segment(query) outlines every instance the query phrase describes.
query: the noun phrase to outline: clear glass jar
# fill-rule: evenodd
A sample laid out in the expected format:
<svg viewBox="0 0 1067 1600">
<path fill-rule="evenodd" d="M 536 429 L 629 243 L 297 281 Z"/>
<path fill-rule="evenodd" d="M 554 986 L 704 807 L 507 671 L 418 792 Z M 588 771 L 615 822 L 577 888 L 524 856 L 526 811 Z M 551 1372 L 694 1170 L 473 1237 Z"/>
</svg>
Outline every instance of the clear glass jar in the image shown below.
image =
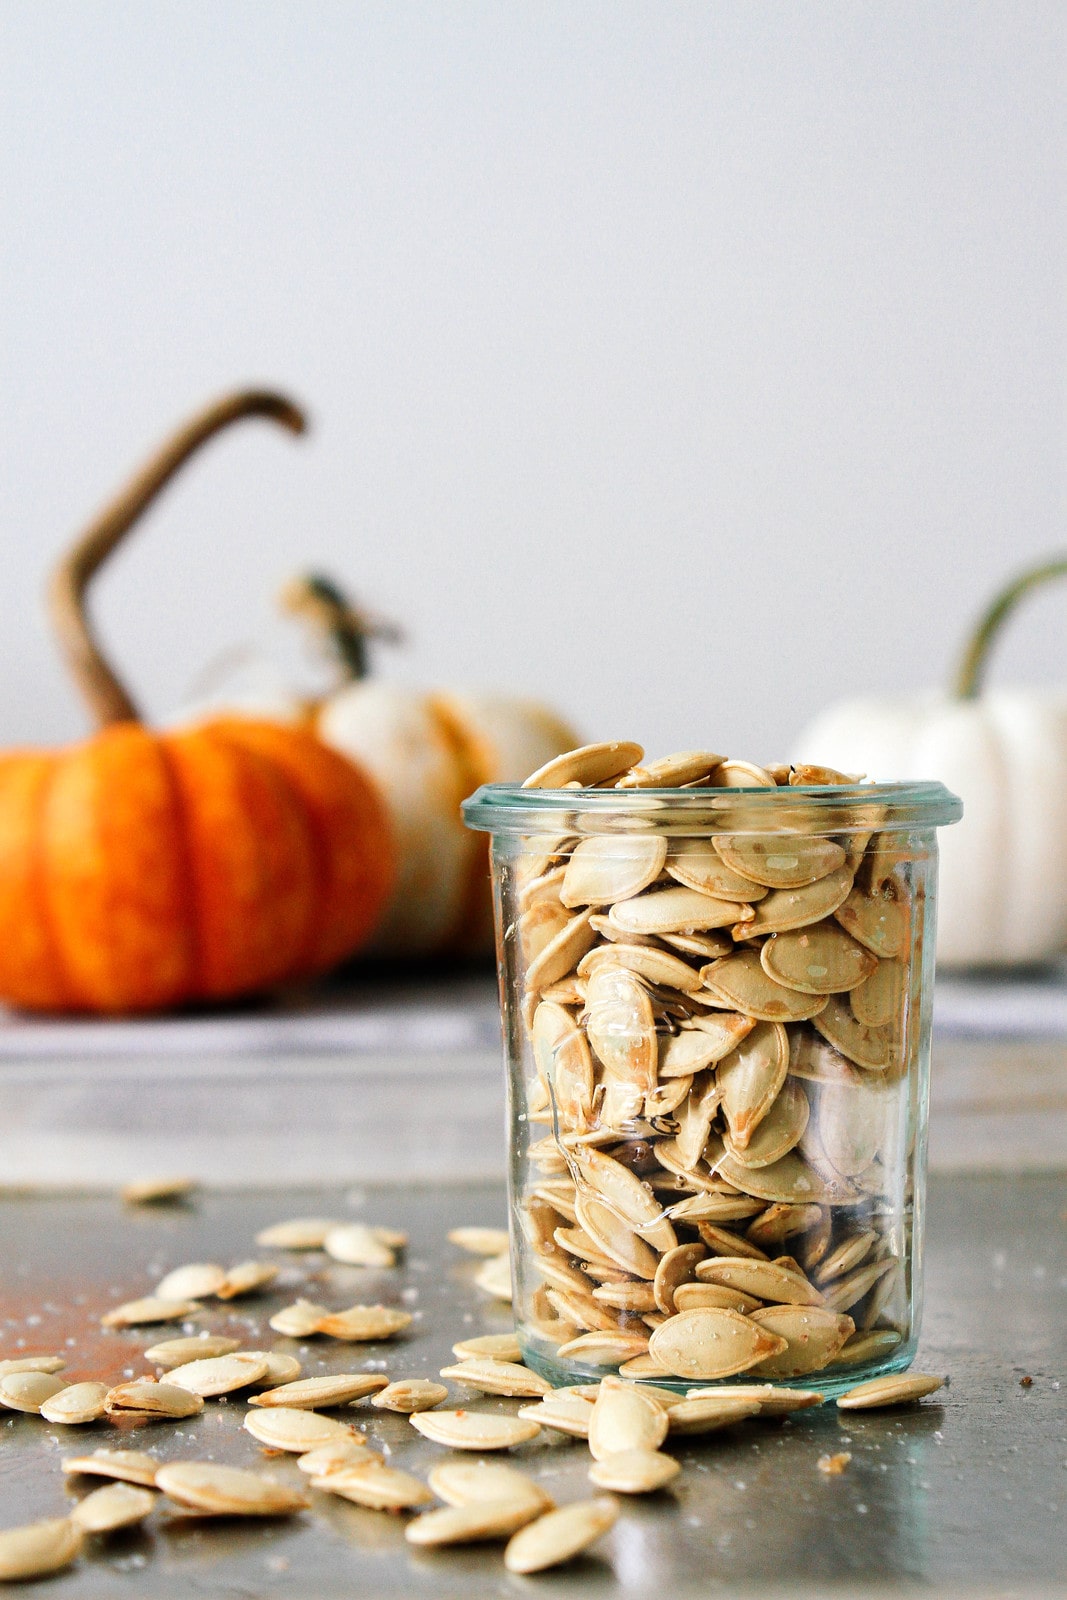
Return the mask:
<svg viewBox="0 0 1067 1600">
<path fill-rule="evenodd" d="M 864 1378 L 907 1367 L 914 1357 L 921 1313 L 923 1218 L 938 826 L 959 819 L 961 802 L 935 783 L 810 788 L 649 790 L 481 788 L 463 807 L 468 826 L 490 832 L 509 1095 L 512 1269 L 517 1332 L 528 1363 L 556 1385 L 595 1380 L 609 1370 L 679 1389 L 725 1381 L 789 1383 L 834 1394 Z"/>
</svg>

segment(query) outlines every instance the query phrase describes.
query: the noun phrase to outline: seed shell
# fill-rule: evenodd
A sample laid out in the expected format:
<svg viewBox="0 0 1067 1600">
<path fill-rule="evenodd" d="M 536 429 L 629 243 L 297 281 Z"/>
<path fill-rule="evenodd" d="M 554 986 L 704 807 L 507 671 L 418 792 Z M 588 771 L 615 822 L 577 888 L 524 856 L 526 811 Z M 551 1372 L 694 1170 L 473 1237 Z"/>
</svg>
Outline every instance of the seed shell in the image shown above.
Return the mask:
<svg viewBox="0 0 1067 1600">
<path fill-rule="evenodd" d="M 560 1358 L 576 1358 L 594 1365 L 615 1366 L 647 1351 L 648 1341 L 647 1336 L 621 1330 L 591 1330 L 561 1344 L 557 1352 Z"/>
<path fill-rule="evenodd" d="M 183 1508 L 216 1514 L 262 1516 L 285 1515 L 309 1508 L 310 1502 L 304 1494 L 256 1473 L 211 1462 L 179 1461 L 162 1464 L 157 1472 L 157 1487 Z"/>
<path fill-rule="evenodd" d="M 447 1411 L 436 1410 L 413 1414 L 409 1418 L 411 1425 L 429 1439 L 454 1449 L 479 1450 L 507 1449 L 534 1439 L 541 1431 L 539 1424 L 520 1417 L 459 1409 Z"/>
<path fill-rule="evenodd" d="M 761 965 L 759 952 L 749 948 L 721 958 L 700 969 L 704 986 L 726 1006 L 760 1020 L 784 1023 L 812 1018 L 825 1009 L 826 996 L 807 995 L 784 986 L 768 976 Z"/>
<path fill-rule="evenodd" d="M 843 1410 L 871 1409 L 916 1401 L 940 1389 L 945 1382 L 942 1377 L 929 1374 L 913 1373 L 901 1373 L 882 1376 L 860 1384 L 838 1398 L 837 1407 Z"/>
<path fill-rule="evenodd" d="M 271 1407 L 247 1412 L 242 1426 L 256 1439 L 271 1448 L 302 1454 L 338 1440 L 360 1445 L 365 1442 L 364 1435 L 347 1424 L 314 1412 L 294 1408 Z"/>
<path fill-rule="evenodd" d="M 363 1224 L 353 1223 L 336 1225 L 327 1232 L 323 1241 L 323 1248 L 330 1257 L 345 1264 L 370 1267 L 393 1267 L 397 1261 L 394 1250 L 380 1239 L 373 1229 Z"/>
<path fill-rule="evenodd" d="M 785 1340 L 759 1327 L 751 1318 L 726 1309 L 702 1308 L 677 1314 L 652 1332 L 648 1353 L 663 1370 L 684 1378 L 707 1379 L 726 1377 L 745 1370 L 786 1348 Z"/>
<path fill-rule="evenodd" d="M 621 1379 L 608 1377 L 601 1382 L 590 1420 L 588 1440 L 591 1454 L 597 1461 L 608 1456 L 634 1450 L 656 1451 L 666 1437 L 668 1425 L 667 1412 L 654 1397 Z"/>
<path fill-rule="evenodd" d="M 42 1405 L 68 1387 L 65 1381 L 57 1376 L 37 1371 L 9 1373 L 0 1380 L 0 1406 L 17 1412 L 36 1415 L 40 1413 Z"/>
<path fill-rule="evenodd" d="M 511 1466 L 497 1462 L 471 1462 L 460 1460 L 446 1460 L 437 1463 L 428 1475 L 429 1486 L 437 1496 L 451 1506 L 463 1506 L 482 1503 L 486 1501 L 513 1500 L 526 1496 L 538 1509 L 551 1510 L 554 1504 L 551 1496 L 535 1481 Z"/>
<path fill-rule="evenodd" d="M 752 908 L 740 902 L 720 899 L 682 885 L 654 890 L 627 900 L 615 901 L 608 914 L 609 923 L 620 932 L 650 935 L 699 932 L 732 926 L 751 916 Z"/>
<path fill-rule="evenodd" d="M 581 906 L 605 905 L 637 895 L 657 879 L 666 859 L 667 840 L 655 834 L 621 835 L 596 835 L 581 840 L 575 847 L 567 864 L 560 892 L 562 905 L 571 909 Z"/>
<path fill-rule="evenodd" d="M 607 1456 L 595 1461 L 589 1470 L 589 1478 L 598 1487 L 628 1494 L 637 1494 L 653 1492 L 663 1487 L 681 1471 L 679 1462 L 657 1450 L 635 1449 Z"/>
<path fill-rule="evenodd" d="M 10 1358 L 0 1360 L 0 1380 L 9 1374 L 29 1372 L 38 1372 L 50 1375 L 63 1370 L 67 1364 L 63 1357 L 55 1355 L 32 1355 L 24 1357 Z"/>
<path fill-rule="evenodd" d="M 778 1304 L 753 1313 L 751 1319 L 765 1330 L 779 1336 L 785 1345 L 783 1349 L 757 1365 L 752 1371 L 755 1376 L 771 1378 L 793 1378 L 820 1371 L 832 1362 L 856 1328 L 850 1317 L 825 1307 Z"/>
<path fill-rule="evenodd" d="M 431 1490 L 421 1480 L 408 1473 L 385 1464 L 382 1460 L 371 1458 L 343 1466 L 322 1476 L 312 1477 L 311 1486 L 375 1510 L 400 1511 L 428 1503 L 432 1498 Z"/>
<path fill-rule="evenodd" d="M 124 1303 L 104 1315 L 100 1320 L 103 1327 L 123 1327 L 180 1320 L 202 1309 L 197 1302 L 186 1299 L 167 1299 L 157 1296 L 150 1296 Z"/>
<path fill-rule="evenodd" d="M 86 1533 L 99 1534 L 135 1525 L 150 1514 L 158 1498 L 157 1494 L 142 1487 L 136 1487 L 124 1482 L 116 1482 L 91 1492 L 72 1509 L 70 1518 Z"/>
<path fill-rule="evenodd" d="M 154 1486 L 159 1462 L 145 1451 L 99 1449 L 87 1455 L 62 1459 L 61 1468 L 64 1474 L 79 1474 L 99 1476 L 149 1487 Z"/>
<path fill-rule="evenodd" d="M 691 1393 L 671 1407 L 668 1414 L 669 1430 L 671 1434 L 703 1434 L 730 1426 L 762 1411 L 762 1401 L 754 1396 L 747 1397 L 715 1390 Z"/>
<path fill-rule="evenodd" d="M 354 1342 L 372 1342 L 389 1338 L 411 1325 L 412 1314 L 380 1305 L 355 1305 L 339 1313 L 329 1313 L 319 1318 L 314 1331 L 343 1341 Z"/>
<path fill-rule="evenodd" d="M 126 1204 L 165 1204 L 186 1200 L 198 1187 L 197 1180 L 183 1176 L 156 1176 L 131 1181 L 120 1190 L 120 1197 Z"/>
<path fill-rule="evenodd" d="M 27 1525 L 0 1530 L 0 1581 L 17 1581 L 46 1576 L 71 1564 L 79 1552 L 83 1538 L 82 1530 L 69 1518 L 43 1520 Z"/>
<path fill-rule="evenodd" d="M 782 1415 L 823 1404 L 825 1397 L 822 1393 L 814 1390 L 788 1388 L 780 1384 L 760 1384 L 736 1385 L 718 1388 L 715 1392 L 718 1398 L 754 1401 L 758 1401 L 761 1415 L 770 1417 Z M 686 1398 L 698 1398 L 708 1392 L 705 1390 L 691 1390 Z"/>
<path fill-rule="evenodd" d="M 319 1331 L 319 1324 L 329 1313 L 327 1307 L 303 1299 L 299 1299 L 292 1304 L 284 1308 L 269 1319 L 269 1325 L 274 1331 L 290 1337 L 301 1338 L 310 1336 Z"/>
<path fill-rule="evenodd" d="M 108 1385 L 90 1381 L 75 1384 L 61 1389 L 41 1404 L 38 1412 L 48 1422 L 63 1425 L 79 1425 L 95 1421 L 105 1414 L 108 1391 Z"/>
<path fill-rule="evenodd" d="M 513 1535 L 505 1551 L 504 1560 L 509 1572 L 528 1573 L 544 1570 L 567 1561 L 583 1551 L 612 1527 L 618 1518 L 619 1508 L 615 1501 L 605 1497 L 583 1502 L 577 1502 L 547 1513 Z"/>
<path fill-rule="evenodd" d="M 301 1218 L 281 1222 L 262 1230 L 256 1235 L 255 1242 L 263 1247 L 295 1250 L 314 1250 L 322 1248 L 328 1233 L 340 1224 L 333 1219 L 317 1218 Z"/>
<path fill-rule="evenodd" d="M 407 1414 L 430 1409 L 438 1405 L 448 1397 L 447 1386 L 426 1379 L 399 1380 L 388 1384 L 372 1397 L 371 1404 L 377 1408 Z"/>
<path fill-rule="evenodd" d="M 714 1257 L 702 1263 L 701 1280 L 741 1291 L 759 1299 L 773 1303 L 806 1306 L 820 1305 L 824 1302 L 821 1292 L 799 1273 L 769 1261 L 757 1261 L 747 1257 Z"/>
<path fill-rule="evenodd" d="M 583 746 L 555 757 L 528 777 L 523 784 L 523 788 L 562 788 L 575 783 L 582 787 L 590 787 L 620 776 L 641 761 L 644 752 L 641 746 L 631 741 L 613 741 Z"/>
<path fill-rule="evenodd" d="M 453 1228 L 447 1235 L 449 1241 L 469 1253 L 479 1256 L 490 1257 L 497 1256 L 507 1251 L 509 1247 L 509 1237 L 507 1229 L 472 1225 Z"/>
<path fill-rule="evenodd" d="M 507 1253 L 487 1259 L 473 1279 L 475 1285 L 496 1299 L 510 1303 L 513 1295 L 510 1259 Z"/>
<path fill-rule="evenodd" d="M 348 1438 L 336 1438 L 298 1456 L 295 1465 L 310 1477 L 322 1477 L 364 1461 L 372 1460 L 383 1461 L 381 1453 L 366 1445 L 355 1442 L 362 1435 L 355 1435 Z"/>
<path fill-rule="evenodd" d="M 552 1392 L 552 1385 L 530 1369 L 518 1363 L 504 1362 L 483 1358 L 474 1358 L 440 1369 L 442 1377 L 456 1380 L 487 1393 L 511 1397 L 540 1398 Z"/>
<path fill-rule="evenodd" d="M 496 1360 L 518 1362 L 522 1360 L 522 1351 L 517 1336 L 513 1333 L 503 1333 L 474 1336 L 458 1341 L 452 1347 L 452 1352 L 460 1359 L 483 1357 Z"/>
<path fill-rule="evenodd" d="M 529 1423 L 547 1427 L 574 1437 L 588 1438 L 592 1418 L 593 1406 L 592 1402 L 573 1392 L 560 1389 L 536 1405 L 519 1407 L 518 1417 Z"/>
<path fill-rule="evenodd" d="M 342 1406 L 380 1391 L 388 1385 L 388 1379 L 382 1374 L 341 1374 L 317 1376 L 286 1383 L 251 1397 L 249 1405 L 267 1408 L 284 1407 L 307 1410 Z"/>
<path fill-rule="evenodd" d="M 249 1260 L 227 1269 L 224 1283 L 216 1292 L 217 1298 L 226 1301 L 251 1293 L 268 1286 L 277 1278 L 279 1269 L 272 1264 Z"/>
<path fill-rule="evenodd" d="M 203 1398 L 172 1382 L 133 1381 L 116 1386 L 109 1390 L 106 1397 L 107 1413 L 133 1413 L 153 1418 L 176 1420 L 199 1414 L 204 1408 Z"/>
<path fill-rule="evenodd" d="M 191 1300 L 214 1296 L 225 1283 L 226 1275 L 222 1267 L 213 1263 L 190 1263 L 174 1269 L 165 1276 L 156 1287 L 155 1296 L 163 1300 Z"/>
<path fill-rule="evenodd" d="M 152 1346 L 144 1352 L 145 1359 L 165 1368 L 176 1368 L 200 1359 L 210 1359 L 231 1354 L 240 1348 L 240 1341 L 229 1337 L 214 1335 L 199 1335 L 166 1340 Z"/>
<path fill-rule="evenodd" d="M 192 1361 L 172 1369 L 168 1374 L 167 1382 L 203 1398 L 219 1396 L 253 1385 L 266 1377 L 270 1360 L 265 1353 L 240 1352 Z"/>
</svg>

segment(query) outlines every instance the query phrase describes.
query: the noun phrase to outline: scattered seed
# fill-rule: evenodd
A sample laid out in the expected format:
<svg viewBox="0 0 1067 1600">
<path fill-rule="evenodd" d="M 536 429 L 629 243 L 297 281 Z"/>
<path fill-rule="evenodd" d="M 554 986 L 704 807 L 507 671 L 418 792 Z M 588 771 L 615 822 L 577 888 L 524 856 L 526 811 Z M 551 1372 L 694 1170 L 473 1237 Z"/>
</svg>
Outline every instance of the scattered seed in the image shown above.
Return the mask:
<svg viewBox="0 0 1067 1600">
<path fill-rule="evenodd" d="M 82 1530 L 70 1518 L 57 1518 L 0 1531 L 0 1581 L 17 1581 L 46 1576 L 71 1564 L 79 1552 L 83 1538 Z"/>
<path fill-rule="evenodd" d="M 457 1506 L 448 1506 L 424 1514 L 408 1524 L 404 1536 L 410 1544 L 433 1547 L 507 1538 L 539 1515 L 542 1508 L 528 1496 L 522 1495 L 513 1498 L 489 1500 Z"/>
<path fill-rule="evenodd" d="M 524 1418 L 494 1413 L 453 1410 L 447 1411 L 434 1410 L 410 1415 L 409 1422 L 428 1439 L 455 1449 L 478 1450 L 506 1449 L 533 1440 L 541 1431 L 539 1424 Z"/>
<path fill-rule="evenodd" d="M 0 1380 L 9 1374 L 29 1372 L 38 1372 L 48 1374 L 53 1374 L 64 1369 L 67 1363 L 63 1357 L 55 1355 L 32 1355 L 30 1356 L 0 1360 Z"/>
<path fill-rule="evenodd" d="M 264 1357 L 267 1362 L 267 1369 L 261 1381 L 266 1385 L 275 1386 L 293 1381 L 300 1377 L 302 1369 L 300 1361 L 294 1356 L 276 1351 L 241 1351 L 246 1355 Z"/>
<path fill-rule="evenodd" d="M 393 1381 L 372 1397 L 371 1404 L 377 1408 L 407 1414 L 430 1409 L 438 1405 L 448 1397 L 447 1386 L 425 1379 Z"/>
<path fill-rule="evenodd" d="M 429 1486 L 437 1496 L 451 1506 L 465 1506 L 489 1501 L 512 1500 L 525 1496 L 540 1510 L 553 1509 L 553 1498 L 535 1481 L 511 1466 L 496 1462 L 469 1462 L 461 1460 L 446 1460 L 436 1464 L 428 1475 Z"/>
<path fill-rule="evenodd" d="M 667 1415 L 670 1434 L 700 1434 L 716 1431 L 759 1413 L 762 1408 L 761 1401 L 755 1397 L 745 1398 L 715 1390 L 708 1390 L 701 1392 L 692 1392 L 684 1399 L 671 1406 Z"/>
<path fill-rule="evenodd" d="M 574 1357 L 594 1365 L 617 1366 L 647 1352 L 648 1337 L 629 1332 L 602 1330 L 593 1330 L 580 1335 L 559 1346 L 557 1355 L 561 1357 Z"/>
<path fill-rule="evenodd" d="M 530 1369 L 517 1363 L 497 1361 L 483 1358 L 475 1358 L 441 1369 L 441 1377 L 457 1380 L 486 1393 L 513 1397 L 538 1398 L 552 1393 L 552 1385 Z"/>
<path fill-rule="evenodd" d="M 484 1257 L 493 1257 L 501 1255 L 509 1249 L 509 1235 L 506 1229 L 472 1225 L 454 1228 L 448 1234 L 449 1241 L 460 1248 L 474 1255 Z"/>
<path fill-rule="evenodd" d="M 513 1294 L 510 1259 L 506 1253 L 488 1259 L 475 1275 L 474 1281 L 477 1286 L 495 1298 L 504 1301 L 511 1302 Z"/>
<path fill-rule="evenodd" d="M 311 1478 L 312 1486 L 375 1510 L 400 1511 L 428 1503 L 432 1498 L 431 1490 L 421 1480 L 401 1470 L 388 1466 L 382 1460 L 368 1459 L 340 1467 L 326 1474 Z"/>
<path fill-rule="evenodd" d="M 668 1413 L 651 1394 L 616 1377 L 607 1377 L 601 1382 L 591 1416 L 588 1437 L 590 1451 L 595 1459 L 632 1451 L 657 1451 L 668 1432 Z"/>
<path fill-rule="evenodd" d="M 620 1493 L 635 1494 L 649 1493 L 661 1488 L 680 1472 L 680 1463 L 673 1458 L 656 1450 L 634 1449 L 607 1456 L 595 1461 L 589 1471 L 589 1478 L 596 1486 Z"/>
<path fill-rule="evenodd" d="M 224 1283 L 216 1291 L 217 1299 L 228 1300 L 254 1292 L 266 1287 L 277 1278 L 279 1269 L 272 1264 L 251 1260 L 236 1264 L 227 1270 Z"/>
<path fill-rule="evenodd" d="M 316 1448 L 342 1440 L 349 1444 L 363 1444 L 366 1436 L 347 1424 L 314 1412 L 294 1408 L 271 1407 L 247 1412 L 242 1426 L 255 1438 L 269 1447 L 303 1455 Z"/>
<path fill-rule="evenodd" d="M 840 1410 L 852 1410 L 869 1409 L 907 1403 L 918 1400 L 943 1387 L 944 1379 L 934 1375 L 918 1373 L 900 1373 L 874 1378 L 857 1386 L 838 1398 L 837 1405 Z"/>
<path fill-rule="evenodd" d="M 589 787 L 618 777 L 640 761 L 644 753 L 642 747 L 630 741 L 615 741 L 580 747 L 555 757 L 528 777 L 523 784 L 523 788 L 562 788 L 574 782 L 583 787 Z"/>
<path fill-rule="evenodd" d="M 148 1417 L 175 1420 L 198 1414 L 204 1409 L 203 1397 L 171 1382 L 133 1381 L 116 1386 L 109 1390 L 106 1397 L 106 1409 L 108 1413 L 136 1414 Z"/>
<path fill-rule="evenodd" d="M 330 1257 L 345 1264 L 370 1267 L 393 1267 L 396 1262 L 395 1251 L 379 1237 L 371 1227 L 357 1223 L 348 1223 L 333 1227 L 327 1232 L 323 1241 L 323 1248 Z"/>
<path fill-rule="evenodd" d="M 60 1390 L 44 1401 L 39 1408 L 41 1416 L 51 1423 L 63 1425 L 78 1425 L 95 1421 L 105 1414 L 108 1391 L 108 1385 L 90 1381 L 74 1384 Z"/>
<path fill-rule="evenodd" d="M 233 1353 L 240 1348 L 240 1341 L 229 1337 L 214 1335 L 200 1335 L 167 1340 L 154 1345 L 144 1352 L 145 1359 L 165 1368 L 179 1367 L 195 1360 L 215 1358 Z"/>
<path fill-rule="evenodd" d="M 269 1319 L 269 1325 L 274 1331 L 290 1337 L 299 1338 L 307 1337 L 317 1332 L 321 1320 L 329 1315 L 328 1308 L 301 1298 L 289 1306 L 284 1308 Z"/>
<path fill-rule="evenodd" d="M 128 1204 L 165 1204 L 186 1200 L 198 1187 L 196 1180 L 186 1177 L 168 1177 L 162 1176 L 134 1180 L 123 1187 L 120 1192 L 121 1199 Z"/>
<path fill-rule="evenodd" d="M 109 1532 L 138 1523 L 150 1514 L 158 1497 L 154 1492 L 122 1482 L 117 1482 L 91 1492 L 74 1507 L 70 1514 L 71 1518 L 85 1533 L 96 1534 Z"/>
<path fill-rule="evenodd" d="M 619 1508 L 616 1502 L 606 1497 L 574 1503 L 545 1514 L 514 1535 L 506 1548 L 504 1558 L 507 1570 L 518 1573 L 536 1572 L 566 1562 L 584 1550 L 613 1526 L 619 1515 Z"/>
<path fill-rule="evenodd" d="M 517 1337 L 512 1333 L 475 1336 L 458 1341 L 452 1345 L 452 1352 L 460 1359 L 483 1357 L 496 1360 L 517 1362 L 522 1360 L 522 1351 Z"/>
<path fill-rule="evenodd" d="M 100 1320 L 103 1327 L 122 1327 L 181 1320 L 203 1309 L 197 1302 L 186 1299 L 166 1299 L 156 1296 L 151 1296 L 124 1303 L 103 1316 Z"/>
<path fill-rule="evenodd" d="M 679 1313 L 652 1332 L 649 1353 L 662 1369 L 685 1378 L 709 1379 L 730 1376 L 786 1349 L 786 1340 L 761 1328 L 750 1318 L 725 1309 L 703 1308 Z"/>
<path fill-rule="evenodd" d="M 177 1461 L 161 1465 L 157 1474 L 157 1487 L 183 1508 L 215 1514 L 261 1516 L 287 1515 L 308 1508 L 310 1503 L 306 1496 L 259 1474 L 211 1462 Z"/>
<path fill-rule="evenodd" d="M 789 1388 L 779 1384 L 762 1384 L 722 1386 L 714 1391 L 717 1397 L 733 1400 L 758 1401 L 761 1415 L 770 1417 L 786 1415 L 795 1410 L 807 1409 L 822 1404 L 826 1398 L 821 1392 L 809 1390 Z M 708 1390 L 689 1390 L 686 1398 L 698 1399 L 707 1394 Z"/>
<path fill-rule="evenodd" d="M 13 1411 L 30 1414 L 39 1414 L 42 1406 L 54 1396 L 68 1387 L 64 1380 L 52 1374 L 33 1370 L 22 1372 L 10 1373 L 0 1379 L 0 1405 Z"/>
<path fill-rule="evenodd" d="M 575 1437 L 588 1438 L 594 1403 L 571 1390 L 560 1390 L 555 1392 L 537 1405 L 521 1407 L 517 1415 L 525 1421 L 544 1426 Z"/>
<path fill-rule="evenodd" d="M 364 1374 L 327 1375 L 298 1380 L 262 1392 L 249 1400 L 250 1405 L 268 1408 L 275 1407 L 288 1407 L 305 1410 L 343 1406 L 387 1387 L 388 1380 L 383 1374 Z"/>
<path fill-rule="evenodd" d="M 149 1487 L 154 1486 L 159 1462 L 149 1453 L 131 1450 L 114 1450 L 102 1448 L 83 1456 L 64 1458 L 60 1464 L 64 1475 L 79 1474 L 99 1476 Z"/>
<path fill-rule="evenodd" d="M 213 1263 L 190 1263 L 174 1269 L 165 1276 L 156 1287 L 155 1298 L 162 1300 L 192 1300 L 215 1296 L 227 1279 L 223 1267 Z"/>
<path fill-rule="evenodd" d="M 258 1352 L 241 1352 L 192 1361 L 170 1370 L 167 1382 L 204 1398 L 219 1396 L 253 1385 L 266 1377 L 269 1364 L 268 1355 Z"/>
<path fill-rule="evenodd" d="M 340 1225 L 335 1219 L 313 1218 L 301 1218 L 278 1223 L 260 1231 L 255 1237 L 255 1242 L 262 1247 L 304 1251 L 321 1249 L 329 1232 Z"/>
<path fill-rule="evenodd" d="M 296 1464 L 301 1471 L 312 1477 L 324 1477 L 333 1472 L 366 1460 L 382 1460 L 381 1454 L 367 1445 L 357 1443 L 355 1437 L 333 1439 L 332 1440 L 298 1456 Z"/>
<path fill-rule="evenodd" d="M 356 1305 L 337 1313 L 328 1313 L 319 1318 L 314 1331 L 342 1341 L 355 1342 L 372 1342 L 387 1339 L 410 1326 L 413 1319 L 412 1314 L 380 1305 Z"/>
</svg>

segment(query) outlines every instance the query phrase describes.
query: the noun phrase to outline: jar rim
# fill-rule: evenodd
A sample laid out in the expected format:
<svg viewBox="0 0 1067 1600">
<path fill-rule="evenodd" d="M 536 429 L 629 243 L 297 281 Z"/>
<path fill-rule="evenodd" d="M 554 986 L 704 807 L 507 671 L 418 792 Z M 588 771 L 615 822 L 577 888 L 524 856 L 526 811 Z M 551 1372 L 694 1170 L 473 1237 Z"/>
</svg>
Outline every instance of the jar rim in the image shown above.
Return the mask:
<svg viewBox="0 0 1067 1600">
<path fill-rule="evenodd" d="M 733 788 L 563 789 L 526 788 L 514 783 L 485 783 L 462 803 L 462 814 L 468 829 L 515 836 L 564 830 L 579 833 L 612 832 L 631 821 L 641 828 L 682 834 L 731 831 L 815 833 L 870 829 L 884 832 L 955 824 L 963 814 L 963 802 L 939 781 L 814 786 Z"/>
</svg>

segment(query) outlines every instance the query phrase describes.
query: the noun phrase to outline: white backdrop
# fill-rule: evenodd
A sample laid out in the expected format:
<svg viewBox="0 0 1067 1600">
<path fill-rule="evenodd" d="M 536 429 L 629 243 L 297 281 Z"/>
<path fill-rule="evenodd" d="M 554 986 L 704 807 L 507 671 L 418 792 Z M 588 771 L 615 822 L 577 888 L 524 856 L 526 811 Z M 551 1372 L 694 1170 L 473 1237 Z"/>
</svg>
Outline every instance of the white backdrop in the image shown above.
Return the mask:
<svg viewBox="0 0 1067 1600">
<path fill-rule="evenodd" d="M 655 751 L 698 743 L 774 760 L 814 709 L 848 691 L 919 685 L 944 678 L 968 618 L 1011 564 L 1064 544 L 1065 9 L 1059 0 L 718 0 L 488 0 L 379 0 L 5 0 L 0 9 L 0 157 L 2 161 L 0 743 L 68 738 L 86 725 L 52 652 L 39 599 L 49 562 L 167 426 L 223 388 L 252 379 L 282 385 L 310 407 L 316 428 L 304 443 L 252 423 L 201 458 L 100 580 L 95 611 L 118 663 L 156 717 L 168 714 L 202 667 L 229 644 L 254 638 L 299 668 L 291 629 L 273 622 L 273 595 L 286 575 L 309 563 L 326 568 L 410 632 L 409 648 L 382 658 L 382 669 L 423 683 L 493 684 L 545 695 L 594 736 L 637 735 Z M 1064 677 L 1065 590 L 1038 602 L 1006 643 L 998 677 Z"/>
</svg>

